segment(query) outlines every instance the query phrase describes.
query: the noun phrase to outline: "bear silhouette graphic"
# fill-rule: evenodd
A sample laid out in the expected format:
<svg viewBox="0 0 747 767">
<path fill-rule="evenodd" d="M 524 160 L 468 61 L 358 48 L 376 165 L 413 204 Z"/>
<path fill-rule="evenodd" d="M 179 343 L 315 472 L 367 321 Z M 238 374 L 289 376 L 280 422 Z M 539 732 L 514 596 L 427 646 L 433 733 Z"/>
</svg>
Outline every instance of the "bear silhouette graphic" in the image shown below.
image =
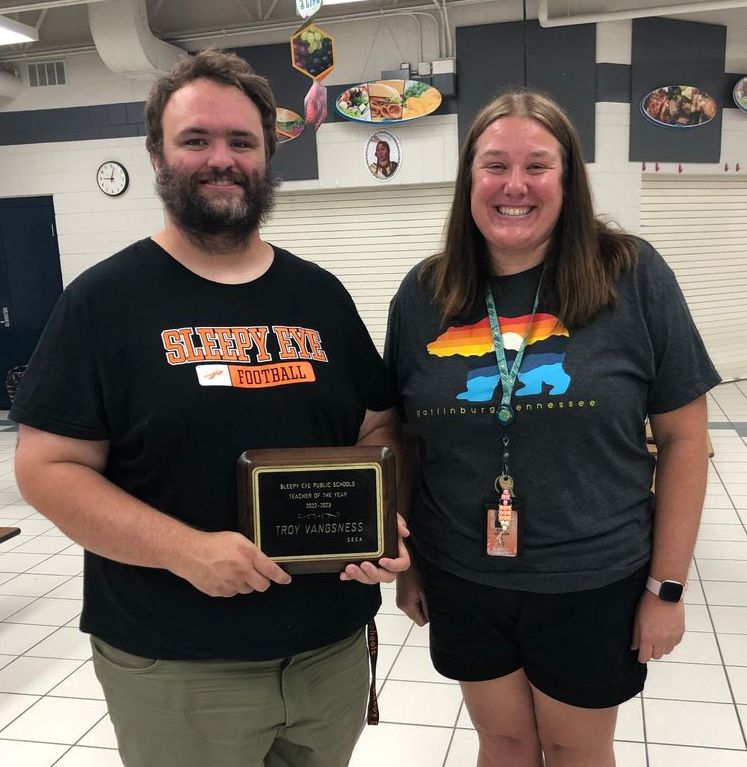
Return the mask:
<svg viewBox="0 0 747 767">
<path fill-rule="evenodd" d="M 548 387 L 548 395 L 555 396 L 565 394 L 572 380 L 564 368 L 564 361 L 569 332 L 553 314 L 537 313 L 527 336 L 527 345 L 518 375 L 518 386 L 514 393 L 517 397 L 541 394 Z M 430 355 L 444 357 L 457 355 L 465 357 L 481 357 L 489 353 L 494 356 L 494 346 L 488 318 L 484 317 L 481 321 L 468 325 L 450 327 L 426 347 Z M 493 362 L 467 371 L 466 390 L 456 394 L 457 399 L 472 402 L 488 402 L 492 400 L 496 389 L 500 386 L 500 376 L 497 364 Z M 499 317 L 507 363 L 511 367 L 527 330 L 531 315 L 524 315 L 513 318 Z"/>
</svg>

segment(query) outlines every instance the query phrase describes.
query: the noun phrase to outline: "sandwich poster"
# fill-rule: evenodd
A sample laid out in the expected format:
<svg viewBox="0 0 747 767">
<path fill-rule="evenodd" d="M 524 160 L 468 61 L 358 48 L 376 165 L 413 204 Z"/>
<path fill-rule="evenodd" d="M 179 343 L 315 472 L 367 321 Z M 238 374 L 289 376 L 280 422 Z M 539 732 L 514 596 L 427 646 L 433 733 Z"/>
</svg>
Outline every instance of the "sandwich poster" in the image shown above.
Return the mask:
<svg viewBox="0 0 747 767">
<path fill-rule="evenodd" d="M 356 85 L 343 92 L 338 98 L 335 105 L 336 111 L 347 119 L 361 122 L 376 123 L 390 123 L 410 120 L 430 114 L 441 106 L 442 96 L 438 90 L 424 82 L 408 80 L 382 80 Z"/>
<path fill-rule="evenodd" d="M 303 132 L 305 125 L 305 121 L 300 115 L 293 111 L 283 107 L 277 107 L 276 114 L 276 137 L 279 144 L 296 138 Z"/>
</svg>

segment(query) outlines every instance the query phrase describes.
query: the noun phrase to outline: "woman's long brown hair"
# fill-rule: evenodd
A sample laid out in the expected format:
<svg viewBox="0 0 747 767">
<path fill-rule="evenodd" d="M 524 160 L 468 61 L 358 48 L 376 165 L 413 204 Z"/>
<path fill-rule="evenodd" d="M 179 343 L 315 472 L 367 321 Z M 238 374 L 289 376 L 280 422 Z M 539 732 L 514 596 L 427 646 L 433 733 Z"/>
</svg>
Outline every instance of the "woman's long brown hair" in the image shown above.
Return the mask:
<svg viewBox="0 0 747 767">
<path fill-rule="evenodd" d="M 636 265 L 637 248 L 633 237 L 610 227 L 595 217 L 588 178 L 577 133 L 567 115 L 554 101 L 536 91 L 509 91 L 495 99 L 479 112 L 472 125 L 461 150 L 454 195 L 447 227 L 445 249 L 428 259 L 421 270 L 420 277 L 427 285 L 444 318 L 465 316 L 481 302 L 485 283 L 491 274 L 486 243 L 471 214 L 472 167 L 477 140 L 493 121 L 510 116 L 525 117 L 536 120 L 559 141 L 563 154 L 563 204 L 546 259 L 546 276 L 543 282 L 543 303 L 568 327 L 586 325 L 603 307 L 616 304 L 617 296 L 615 284 L 622 273 Z"/>
</svg>

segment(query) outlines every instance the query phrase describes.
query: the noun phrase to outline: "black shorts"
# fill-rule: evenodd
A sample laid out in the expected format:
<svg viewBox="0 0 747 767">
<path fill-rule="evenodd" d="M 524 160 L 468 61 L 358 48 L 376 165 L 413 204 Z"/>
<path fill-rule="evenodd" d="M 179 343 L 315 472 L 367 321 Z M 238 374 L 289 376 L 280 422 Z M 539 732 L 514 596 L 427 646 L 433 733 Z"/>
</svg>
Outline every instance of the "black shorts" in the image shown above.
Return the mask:
<svg viewBox="0 0 747 767">
<path fill-rule="evenodd" d="M 637 651 L 630 650 L 635 611 L 645 586 L 648 566 L 621 580 L 601 588 L 567 593 L 545 594 L 490 587 L 460 578 L 420 559 L 430 619 L 430 649 L 434 667 L 445 677 L 461 681 L 482 681 L 499 678 L 522 668 L 533 686 L 553 699 L 583 708 L 604 708 L 617 705 L 633 697 L 643 689 L 648 668 L 637 661 Z"/>
</svg>

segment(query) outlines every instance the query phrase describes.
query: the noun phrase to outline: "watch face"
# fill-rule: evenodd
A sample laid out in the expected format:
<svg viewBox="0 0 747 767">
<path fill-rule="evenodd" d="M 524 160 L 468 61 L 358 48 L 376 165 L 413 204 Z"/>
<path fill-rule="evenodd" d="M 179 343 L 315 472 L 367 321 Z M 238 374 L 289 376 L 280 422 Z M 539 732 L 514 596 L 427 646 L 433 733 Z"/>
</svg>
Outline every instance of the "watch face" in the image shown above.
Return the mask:
<svg viewBox="0 0 747 767">
<path fill-rule="evenodd" d="M 129 181 L 128 173 L 123 165 L 117 162 L 111 161 L 107 161 L 100 166 L 97 172 L 96 180 L 101 191 L 110 196 L 118 196 L 124 193 L 128 187 Z"/>
<path fill-rule="evenodd" d="M 679 602 L 681 598 L 683 590 L 683 585 L 674 581 L 665 581 L 662 582 L 659 594 L 660 599 L 669 602 Z"/>
</svg>

